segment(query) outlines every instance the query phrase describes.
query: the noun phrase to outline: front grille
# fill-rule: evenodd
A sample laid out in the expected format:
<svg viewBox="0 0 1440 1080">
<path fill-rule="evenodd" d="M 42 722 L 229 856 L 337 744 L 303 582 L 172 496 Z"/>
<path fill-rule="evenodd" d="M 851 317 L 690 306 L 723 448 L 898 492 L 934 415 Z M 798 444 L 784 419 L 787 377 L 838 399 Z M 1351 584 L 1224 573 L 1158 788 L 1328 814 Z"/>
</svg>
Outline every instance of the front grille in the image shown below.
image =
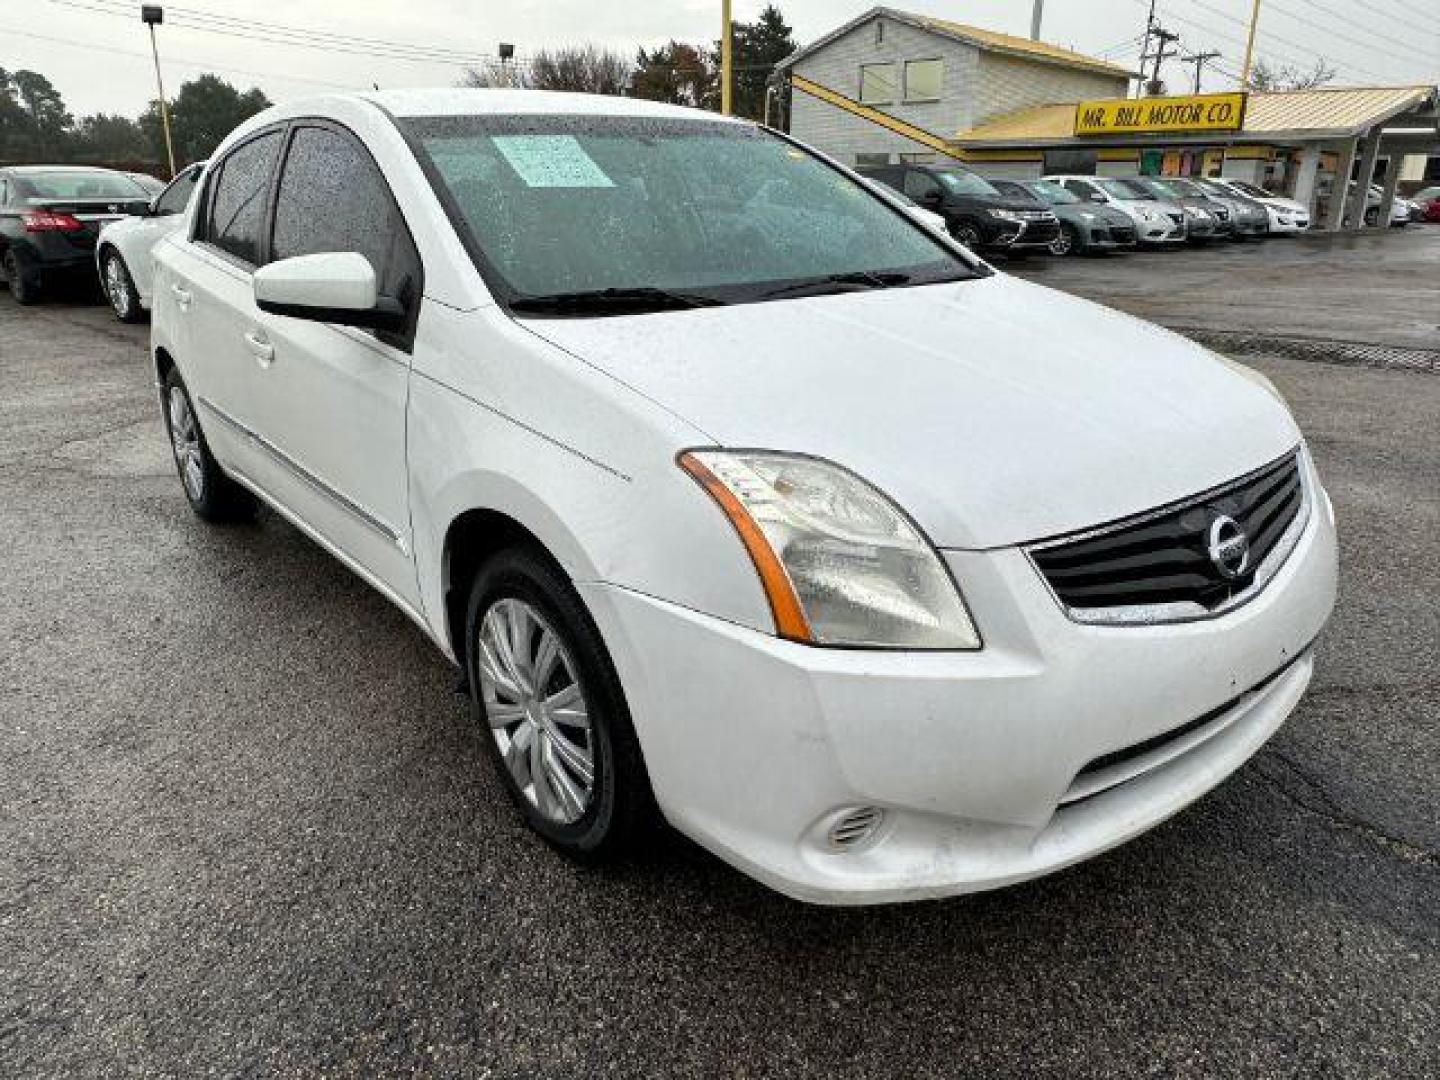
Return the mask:
<svg viewBox="0 0 1440 1080">
<path fill-rule="evenodd" d="M 1133 227 L 1116 225 L 1113 224 L 1109 226 L 1110 234 L 1113 240 L 1119 243 L 1130 243 L 1135 241 L 1137 236 L 1136 231 Z"/>
<path fill-rule="evenodd" d="M 1052 212 L 1043 210 L 1033 211 L 1018 211 L 1020 217 L 1024 220 L 1029 221 L 1051 221 L 1056 220 Z"/>
<path fill-rule="evenodd" d="M 1279 545 L 1300 513 L 1305 500 L 1297 452 L 1292 453 L 1231 483 L 1152 512 L 1031 548 L 1030 555 L 1061 602 L 1074 614 L 1181 604 L 1192 615 L 1214 611 L 1257 585 L 1257 575 L 1274 572 L 1266 560 L 1273 554 L 1283 561 Z M 1216 540 L 1216 520 L 1230 517 L 1248 540 L 1249 558 L 1242 566 L 1233 559 L 1212 559 L 1210 548 Z M 1097 619 L 1091 621 L 1149 621 L 1139 614 L 1133 619 Z M 1234 531 L 1221 525 L 1219 536 L 1230 538 Z"/>
</svg>

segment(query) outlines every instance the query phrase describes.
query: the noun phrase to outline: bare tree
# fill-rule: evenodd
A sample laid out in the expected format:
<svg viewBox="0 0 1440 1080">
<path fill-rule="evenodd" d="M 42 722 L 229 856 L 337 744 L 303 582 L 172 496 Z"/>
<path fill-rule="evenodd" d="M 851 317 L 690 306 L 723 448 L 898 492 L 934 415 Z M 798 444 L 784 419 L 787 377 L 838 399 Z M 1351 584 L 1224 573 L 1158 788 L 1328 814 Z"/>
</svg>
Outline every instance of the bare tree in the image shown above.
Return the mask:
<svg viewBox="0 0 1440 1080">
<path fill-rule="evenodd" d="M 531 84 L 538 89 L 616 95 L 625 93 L 633 66 L 625 55 L 588 44 L 538 52 L 531 65 Z"/>
<path fill-rule="evenodd" d="M 466 68 L 460 85 L 474 87 L 512 87 L 616 95 L 624 94 L 629 83 L 633 66 L 625 55 L 589 44 L 541 50 L 527 61 L 490 61 L 483 65 Z"/>
<path fill-rule="evenodd" d="M 465 67 L 459 85 L 464 87 L 485 88 L 530 88 L 532 84 L 529 66 L 511 61 L 490 60 L 481 65 Z"/>
<path fill-rule="evenodd" d="M 1263 58 L 1258 58 L 1251 69 L 1249 84 L 1251 89 L 1261 91 L 1294 91 L 1318 88 L 1332 82 L 1337 73 L 1336 68 L 1328 64 L 1323 58 L 1317 59 L 1313 68 L 1306 70 L 1287 65 L 1272 64 Z"/>
</svg>

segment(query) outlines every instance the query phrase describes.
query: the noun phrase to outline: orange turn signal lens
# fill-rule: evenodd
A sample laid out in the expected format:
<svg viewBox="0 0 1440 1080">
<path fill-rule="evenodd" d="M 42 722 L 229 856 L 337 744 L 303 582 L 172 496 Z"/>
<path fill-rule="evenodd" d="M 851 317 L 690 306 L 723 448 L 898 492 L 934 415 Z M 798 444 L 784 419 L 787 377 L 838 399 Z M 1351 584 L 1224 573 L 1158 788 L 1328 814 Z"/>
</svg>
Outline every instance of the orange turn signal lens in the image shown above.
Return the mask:
<svg viewBox="0 0 1440 1080">
<path fill-rule="evenodd" d="M 762 529 L 739 499 L 705 464 L 688 452 L 678 457 L 678 463 L 715 501 L 734 527 L 756 569 L 773 615 L 778 636 L 803 643 L 813 641 L 809 625 L 788 574 Z"/>
</svg>

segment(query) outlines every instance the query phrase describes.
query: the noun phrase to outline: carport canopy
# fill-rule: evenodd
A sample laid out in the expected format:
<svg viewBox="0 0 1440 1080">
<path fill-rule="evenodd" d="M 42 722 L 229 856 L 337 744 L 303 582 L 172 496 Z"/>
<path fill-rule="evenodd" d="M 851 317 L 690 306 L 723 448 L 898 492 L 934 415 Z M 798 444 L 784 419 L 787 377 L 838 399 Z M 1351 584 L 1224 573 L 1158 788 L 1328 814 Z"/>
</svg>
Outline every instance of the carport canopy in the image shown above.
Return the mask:
<svg viewBox="0 0 1440 1080">
<path fill-rule="evenodd" d="M 1323 88 L 1299 91 L 1249 93 L 1241 129 L 1230 132 L 1177 132 L 1079 136 L 1075 135 L 1076 102 L 1037 105 L 998 117 L 956 135 L 951 142 L 959 150 L 1101 149 L 1118 147 L 1282 145 L 1300 148 L 1301 158 L 1294 197 L 1313 206 L 1320 153 L 1329 151 L 1338 154 L 1336 177 L 1349 176 L 1358 153 L 1361 162 L 1356 191 L 1365 192 L 1372 182 L 1379 157 L 1440 153 L 1440 110 L 1433 85 L 1365 88 Z M 1346 214 L 1347 184 L 1337 182 L 1324 225 L 1330 229 L 1362 227 L 1366 200 L 1358 198 Z M 1379 220 L 1387 221 L 1400 170 L 1389 168 Z"/>
</svg>

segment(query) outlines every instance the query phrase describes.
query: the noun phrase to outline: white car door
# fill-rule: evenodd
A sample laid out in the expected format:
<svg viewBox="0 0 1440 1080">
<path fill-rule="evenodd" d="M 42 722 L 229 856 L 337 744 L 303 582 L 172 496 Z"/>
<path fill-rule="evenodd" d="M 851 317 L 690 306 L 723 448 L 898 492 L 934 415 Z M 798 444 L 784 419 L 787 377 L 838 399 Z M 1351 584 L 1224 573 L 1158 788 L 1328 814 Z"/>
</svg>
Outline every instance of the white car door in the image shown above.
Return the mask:
<svg viewBox="0 0 1440 1080">
<path fill-rule="evenodd" d="M 268 347 L 259 333 L 260 313 L 254 304 L 252 277 L 262 249 L 267 195 L 283 143 L 285 127 L 265 129 L 234 148 L 212 168 L 190 239 L 179 239 L 167 254 L 167 270 L 156 282 L 167 294 L 158 301 L 167 308 L 162 317 L 179 349 L 178 361 L 210 446 L 225 467 L 248 478 L 266 461 L 254 439 L 254 381 L 267 362 Z"/>
<path fill-rule="evenodd" d="M 252 371 L 252 422 L 267 453 L 259 479 L 271 494 L 413 608 L 420 604 L 412 556 L 405 432 L 411 350 L 423 283 L 420 257 L 384 176 L 362 144 L 349 131 L 328 122 L 301 120 L 292 127 L 275 192 L 267 262 L 321 252 L 352 251 L 366 255 L 375 270 L 379 291 L 408 307 L 409 332 L 388 334 L 287 316 L 256 313 L 257 328 L 271 354 Z"/>
<path fill-rule="evenodd" d="M 185 168 L 154 201 L 149 213 L 143 218 L 130 219 L 116 225 L 114 241 L 121 253 L 143 306 L 151 307 L 153 275 L 152 253 L 156 244 L 179 227 L 185 210 L 203 170 L 203 163 Z"/>
</svg>

